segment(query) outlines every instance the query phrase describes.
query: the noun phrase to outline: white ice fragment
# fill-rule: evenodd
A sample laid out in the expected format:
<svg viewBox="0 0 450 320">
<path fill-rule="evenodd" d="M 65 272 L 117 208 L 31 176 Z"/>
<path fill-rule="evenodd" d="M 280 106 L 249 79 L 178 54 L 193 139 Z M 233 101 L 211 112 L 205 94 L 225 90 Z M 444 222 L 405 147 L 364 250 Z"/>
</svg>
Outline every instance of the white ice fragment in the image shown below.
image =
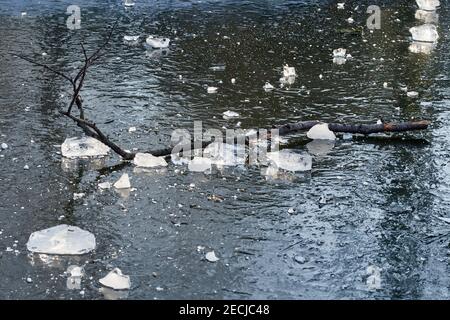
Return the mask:
<svg viewBox="0 0 450 320">
<path fill-rule="evenodd" d="M 116 183 L 114 183 L 114 187 L 117 189 L 126 189 L 131 188 L 131 186 L 128 174 L 126 173 L 122 175 Z"/>
<path fill-rule="evenodd" d="M 288 213 L 290 214 L 294 214 L 295 213 L 295 209 L 291 207 L 291 208 L 288 209 Z"/>
<path fill-rule="evenodd" d="M 83 198 L 85 195 L 85 193 L 74 193 L 73 196 L 73 200 L 77 200 Z"/>
<path fill-rule="evenodd" d="M 314 140 L 318 139 L 319 140 L 335 140 L 336 138 L 334 132 L 330 131 L 328 127 L 328 124 L 324 123 L 320 124 L 318 124 L 312 127 L 307 133 L 307 137 Z"/>
<path fill-rule="evenodd" d="M 99 189 L 103 189 L 102 190 L 106 189 L 110 189 L 112 185 L 111 184 L 110 182 L 102 182 L 104 183 L 99 183 L 98 185 Z"/>
<path fill-rule="evenodd" d="M 205 258 L 206 256 L 206 259 L 210 262 L 215 262 L 219 261 L 219 258 L 216 256 L 214 251 L 209 251 L 211 252 L 206 253 Z"/>
<path fill-rule="evenodd" d="M 27 15 L 27 12 L 21 12 L 21 16 L 23 17 Z"/>
<path fill-rule="evenodd" d="M 421 42 L 413 41 L 411 45 L 409 47 L 409 51 L 413 53 L 431 54 L 432 52 L 436 47 L 436 43 L 430 42 Z"/>
<path fill-rule="evenodd" d="M 229 144 L 218 142 L 213 142 L 206 147 L 203 152 L 204 157 L 211 159 L 212 163 L 221 166 L 232 166 L 241 165 L 245 164 L 246 158 L 245 147 L 237 144 Z"/>
<path fill-rule="evenodd" d="M 81 282 L 83 275 L 84 277 L 84 272 L 83 267 L 78 266 L 74 265 L 70 265 L 72 266 L 69 266 L 66 272 L 68 276 L 66 283 L 67 288 L 70 290 L 77 290 L 81 289 Z"/>
<path fill-rule="evenodd" d="M 202 157 L 194 157 L 194 159 L 190 161 L 188 165 L 188 169 L 193 172 L 204 172 L 212 169 L 211 168 L 212 163 L 211 159 Z"/>
<path fill-rule="evenodd" d="M 136 3 L 132 0 L 125 0 L 124 2 L 124 6 L 129 7 L 136 5 L 134 4 Z"/>
<path fill-rule="evenodd" d="M 2 143 L 1 145 L 1 149 L 5 150 L 6 148 L 7 150 L 8 146 L 6 143 Z"/>
<path fill-rule="evenodd" d="M 215 93 L 219 90 L 218 89 L 217 87 L 209 86 L 207 88 L 207 93 Z"/>
<path fill-rule="evenodd" d="M 139 35 L 135 36 L 129 36 L 125 35 L 124 38 L 125 41 L 130 42 L 134 42 L 139 41 L 137 40 L 141 37 Z"/>
<path fill-rule="evenodd" d="M 132 163 L 138 167 L 143 167 L 150 168 L 154 167 L 167 166 L 167 163 L 163 157 L 158 157 L 151 155 L 153 154 L 145 153 L 137 153 L 134 158 Z"/>
<path fill-rule="evenodd" d="M 36 253 L 40 253 L 62 255 L 79 255 L 87 253 L 95 249 L 96 244 L 95 240 L 95 236 L 91 233 L 74 226 L 70 226 L 65 224 L 60 225 L 39 231 L 34 232 L 31 234 L 27 243 L 27 249 L 32 252 Z"/>
<path fill-rule="evenodd" d="M 168 47 L 170 43 L 170 39 L 161 37 L 156 37 L 151 35 L 147 37 L 146 41 L 147 45 L 148 45 L 155 49 L 166 48 Z"/>
<path fill-rule="evenodd" d="M 231 81 L 232 84 L 235 84 L 236 83 L 236 79 L 234 78 L 232 78 Z"/>
<path fill-rule="evenodd" d="M 310 171 L 312 168 L 312 157 L 308 154 L 300 154 L 287 149 L 280 151 L 267 153 L 267 158 L 277 167 L 271 167 L 274 169 L 278 168 L 284 170 L 296 172 L 297 171 Z"/>
<path fill-rule="evenodd" d="M 128 130 L 129 133 L 132 133 L 137 131 L 136 127 L 132 126 L 134 127 L 130 127 Z"/>
<path fill-rule="evenodd" d="M 284 78 L 295 77 L 297 76 L 296 72 L 295 67 L 290 67 L 287 65 L 286 64 L 283 68 L 283 76 Z"/>
<path fill-rule="evenodd" d="M 407 96 L 411 98 L 415 98 L 419 96 L 419 93 L 415 91 L 408 91 L 407 94 Z"/>
<path fill-rule="evenodd" d="M 383 124 L 382 120 L 380 119 L 378 119 L 376 123 L 378 125 Z"/>
<path fill-rule="evenodd" d="M 74 136 L 73 138 L 67 138 L 61 146 L 61 152 L 63 156 L 67 158 L 90 157 L 98 157 L 107 155 L 110 150 L 110 148 L 96 139 L 89 137 L 83 137 L 79 138 Z"/>
<path fill-rule="evenodd" d="M 337 9 L 340 10 L 344 9 L 345 5 L 345 3 L 337 3 Z"/>
<path fill-rule="evenodd" d="M 274 86 L 268 82 L 266 82 L 264 86 L 263 85 L 263 89 L 267 92 L 268 91 L 270 91 L 274 89 Z"/>
<path fill-rule="evenodd" d="M 420 9 L 416 11 L 415 16 L 416 19 L 421 21 L 426 24 L 437 24 L 439 21 L 439 14 L 438 14 L 434 11 L 430 11 L 420 10 Z"/>
<path fill-rule="evenodd" d="M 367 275 L 369 275 L 369 276 L 366 281 L 366 282 L 368 289 L 372 291 L 381 289 L 381 273 L 382 269 L 376 266 L 368 266 L 366 270 Z"/>
<path fill-rule="evenodd" d="M 236 118 L 240 116 L 237 112 L 232 111 L 228 110 L 228 111 L 223 112 L 223 118 L 226 119 Z"/>
<path fill-rule="evenodd" d="M 413 27 L 409 29 L 410 32 L 414 41 L 425 42 L 435 42 L 438 40 L 439 36 L 436 26 L 431 24 L 424 24 L 422 25 Z"/>
<path fill-rule="evenodd" d="M 333 51 L 333 57 L 338 58 L 345 58 L 346 56 L 346 54 L 347 50 L 343 48 L 339 48 L 334 50 Z"/>
<path fill-rule="evenodd" d="M 43 56 L 47 56 L 47 53 L 46 52 L 42 52 L 41 56 L 42 55 Z"/>
<path fill-rule="evenodd" d="M 427 11 L 435 11 L 440 5 L 440 1 L 438 0 L 416 0 L 416 2 L 420 9 Z"/>
<path fill-rule="evenodd" d="M 347 20 L 347 21 L 349 24 L 353 24 L 354 23 L 354 19 L 351 17 L 350 16 Z"/>
<path fill-rule="evenodd" d="M 110 272 L 103 278 L 98 281 L 104 286 L 116 290 L 125 290 L 130 289 L 131 285 L 130 277 L 127 275 L 123 275 L 120 269 L 119 268 L 115 268 Z"/>
<path fill-rule="evenodd" d="M 29 170 L 30 169 L 28 165 L 26 165 L 22 168 L 25 170 Z"/>
</svg>

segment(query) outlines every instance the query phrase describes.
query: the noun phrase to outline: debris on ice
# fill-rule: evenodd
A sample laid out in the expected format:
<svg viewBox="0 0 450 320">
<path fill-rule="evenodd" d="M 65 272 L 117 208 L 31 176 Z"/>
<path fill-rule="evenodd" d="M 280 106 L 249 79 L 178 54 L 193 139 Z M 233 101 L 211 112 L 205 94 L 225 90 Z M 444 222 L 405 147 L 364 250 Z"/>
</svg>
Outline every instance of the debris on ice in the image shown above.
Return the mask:
<svg viewBox="0 0 450 320">
<path fill-rule="evenodd" d="M 32 252 L 36 253 L 40 253 L 62 255 L 79 255 L 87 253 L 95 249 L 96 244 L 94 235 L 87 231 L 81 229 L 75 226 L 71 226 L 64 224 L 39 231 L 34 232 L 31 234 L 27 243 L 27 249 Z"/>
<path fill-rule="evenodd" d="M 115 268 L 110 272 L 109 272 L 105 277 L 100 279 L 99 281 L 103 286 L 114 289 L 115 290 L 125 290 L 130 289 L 131 285 L 130 277 L 127 275 L 123 275 L 121 270 L 119 268 Z"/>
<path fill-rule="evenodd" d="M 87 136 L 79 138 L 77 137 L 67 138 L 61 146 L 61 152 L 64 157 L 69 158 L 74 158 L 97 157 L 106 156 L 110 150 L 110 148 L 96 139 Z"/>
<path fill-rule="evenodd" d="M 314 140 L 335 140 L 336 138 L 335 133 L 328 129 L 328 124 L 324 123 L 320 124 L 318 124 L 312 127 L 307 133 L 307 137 Z"/>
<path fill-rule="evenodd" d="M 138 167 L 143 167 L 150 168 L 154 167 L 167 166 L 167 163 L 163 157 L 158 157 L 151 155 L 153 154 L 145 153 L 137 153 L 134 158 L 132 163 Z"/>
</svg>

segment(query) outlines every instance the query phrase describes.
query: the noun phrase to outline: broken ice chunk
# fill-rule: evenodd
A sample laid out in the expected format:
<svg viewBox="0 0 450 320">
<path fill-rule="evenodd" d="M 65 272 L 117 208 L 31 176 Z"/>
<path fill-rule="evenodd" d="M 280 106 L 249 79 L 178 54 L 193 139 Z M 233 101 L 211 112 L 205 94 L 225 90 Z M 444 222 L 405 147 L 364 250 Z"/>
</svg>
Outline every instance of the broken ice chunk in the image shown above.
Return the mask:
<svg viewBox="0 0 450 320">
<path fill-rule="evenodd" d="M 214 251 L 212 251 L 207 253 L 206 252 L 205 258 L 210 262 L 215 262 L 219 261 L 219 258 L 216 256 Z"/>
<path fill-rule="evenodd" d="M 264 86 L 263 85 L 263 89 L 267 92 L 268 91 L 270 91 L 274 89 L 274 86 L 268 82 L 266 82 Z"/>
<path fill-rule="evenodd" d="M 120 269 L 119 268 L 115 268 L 110 272 L 103 278 L 98 281 L 104 286 L 116 290 L 125 290 L 130 289 L 131 285 L 130 277 L 127 275 L 123 275 Z"/>
<path fill-rule="evenodd" d="M 246 160 L 245 147 L 241 146 L 241 145 L 221 143 L 222 142 L 213 142 L 206 147 L 203 152 L 204 157 L 211 159 L 212 163 L 221 166 L 230 166 L 241 165 L 245 164 Z"/>
<path fill-rule="evenodd" d="M 415 91 L 411 91 L 407 92 L 407 97 L 413 98 L 417 98 L 419 95 L 419 93 Z"/>
<path fill-rule="evenodd" d="M 73 200 L 77 200 L 83 198 L 85 195 L 85 193 L 74 193 L 73 196 Z"/>
<path fill-rule="evenodd" d="M 126 189 L 131 188 L 131 186 L 128 174 L 126 173 L 121 176 L 121 177 L 114 185 L 115 188 L 118 189 Z"/>
<path fill-rule="evenodd" d="M 368 289 L 372 291 L 381 289 L 381 273 L 382 269 L 376 266 L 368 266 L 366 270 L 367 275 L 369 275 L 369 276 L 366 281 L 366 282 Z"/>
<path fill-rule="evenodd" d="M 312 157 L 308 154 L 300 154 L 295 152 L 291 150 L 286 149 L 281 151 L 267 153 L 267 157 L 277 168 L 285 170 L 294 172 L 299 171 L 310 171 L 312 168 Z"/>
<path fill-rule="evenodd" d="M 436 26 L 431 24 L 424 24 L 424 25 L 413 27 L 409 29 L 410 32 L 414 41 L 425 42 L 435 42 L 438 40 L 439 36 Z"/>
<path fill-rule="evenodd" d="M 111 183 L 109 182 L 102 182 L 104 183 L 99 183 L 98 185 L 99 189 L 103 190 L 106 189 L 110 189 L 111 187 Z"/>
<path fill-rule="evenodd" d="M 8 146 L 6 143 L 2 143 L 1 145 L 1 149 L 5 150 L 6 148 L 7 150 Z"/>
<path fill-rule="evenodd" d="M 227 120 L 227 119 L 236 118 L 240 116 L 237 112 L 232 111 L 228 110 L 229 111 L 223 112 L 223 118 Z"/>
<path fill-rule="evenodd" d="M 289 67 L 288 65 L 284 65 L 286 66 L 283 66 L 283 77 L 287 78 L 292 77 L 297 77 L 295 67 Z"/>
<path fill-rule="evenodd" d="M 415 18 L 418 20 L 421 20 L 423 23 L 428 24 L 435 24 L 439 22 L 439 15 L 434 11 L 417 10 L 415 14 Z"/>
<path fill-rule="evenodd" d="M 148 36 L 146 40 L 146 44 L 155 49 L 167 48 L 168 47 L 170 43 L 170 39 L 161 37 L 156 37 L 151 35 L 149 36 Z"/>
<path fill-rule="evenodd" d="M 141 37 L 139 35 L 135 36 L 129 36 L 125 35 L 124 37 L 124 41 L 130 42 L 134 42 L 139 41 L 137 40 Z"/>
<path fill-rule="evenodd" d="M 207 88 L 207 93 L 216 93 L 218 89 L 217 87 L 209 86 Z"/>
<path fill-rule="evenodd" d="M 63 224 L 43 230 L 34 232 L 31 234 L 27 243 L 27 249 L 32 252 L 37 253 L 64 255 L 79 255 L 87 253 L 95 249 L 96 244 L 94 235 L 91 233 L 74 226 L 72 226 Z"/>
<path fill-rule="evenodd" d="M 307 133 L 307 137 L 314 140 L 335 140 L 336 138 L 334 132 L 330 131 L 328 127 L 328 124 L 324 123 L 320 124 L 318 124 L 312 127 Z"/>
<path fill-rule="evenodd" d="M 132 163 L 138 167 L 145 167 L 150 168 L 154 167 L 167 166 L 167 163 L 163 157 L 156 157 L 151 154 L 147 153 L 137 153 L 134 158 Z"/>
<path fill-rule="evenodd" d="M 96 139 L 87 136 L 79 138 L 77 137 L 67 138 L 61 146 L 61 152 L 64 157 L 69 158 L 74 158 L 97 157 L 106 156 L 110 150 L 110 148 Z"/>
<path fill-rule="evenodd" d="M 436 43 L 426 42 L 418 42 L 414 41 L 409 47 L 409 51 L 413 53 L 431 54 L 432 52 L 436 47 Z"/>
<path fill-rule="evenodd" d="M 135 5 L 135 2 L 132 0 L 125 0 L 124 4 L 126 7 L 130 7 Z"/>
<path fill-rule="evenodd" d="M 202 157 L 194 157 L 194 159 L 190 161 L 188 165 L 188 169 L 193 172 L 203 172 L 211 170 L 211 167 L 212 163 L 211 159 Z"/>
<path fill-rule="evenodd" d="M 428 11 L 435 11 L 440 5 L 440 1 L 438 0 L 416 0 L 416 2 L 420 9 Z"/>
<path fill-rule="evenodd" d="M 346 56 L 346 52 L 347 50 L 343 48 L 339 48 L 334 50 L 333 51 L 333 57 L 338 58 L 345 58 Z"/>
<path fill-rule="evenodd" d="M 76 265 L 73 265 L 69 266 L 66 272 L 68 276 L 66 283 L 67 288 L 70 290 L 76 289 L 77 290 L 81 289 L 81 281 L 84 274 L 84 272 L 83 267 L 81 267 Z"/>
</svg>

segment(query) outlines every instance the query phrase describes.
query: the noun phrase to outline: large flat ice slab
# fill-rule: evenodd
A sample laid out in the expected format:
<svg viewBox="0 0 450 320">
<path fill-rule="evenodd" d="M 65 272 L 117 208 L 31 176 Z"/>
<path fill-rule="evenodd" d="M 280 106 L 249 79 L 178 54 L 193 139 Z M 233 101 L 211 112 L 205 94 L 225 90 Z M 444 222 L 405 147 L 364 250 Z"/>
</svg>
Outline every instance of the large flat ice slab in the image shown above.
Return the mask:
<svg viewBox="0 0 450 320">
<path fill-rule="evenodd" d="M 78 255 L 85 254 L 95 249 L 96 245 L 95 236 L 91 233 L 74 226 L 73 226 L 63 224 L 46 229 L 34 232 L 31 234 L 27 243 L 27 249 L 32 252 L 39 253 L 61 255 Z"/>
<path fill-rule="evenodd" d="M 109 153 L 110 149 L 109 147 L 97 140 L 91 137 L 75 137 L 71 138 L 67 138 L 61 146 L 61 152 L 64 157 L 69 158 L 77 158 L 98 157 L 105 156 Z"/>
</svg>

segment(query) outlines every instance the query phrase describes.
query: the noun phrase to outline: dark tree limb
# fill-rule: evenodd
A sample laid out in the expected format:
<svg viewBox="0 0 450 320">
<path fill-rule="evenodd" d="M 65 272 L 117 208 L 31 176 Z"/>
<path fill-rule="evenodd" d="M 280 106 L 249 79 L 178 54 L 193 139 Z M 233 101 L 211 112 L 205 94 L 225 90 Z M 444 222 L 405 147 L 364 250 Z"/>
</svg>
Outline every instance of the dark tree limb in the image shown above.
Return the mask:
<svg viewBox="0 0 450 320">
<path fill-rule="evenodd" d="M 88 120 L 85 116 L 82 100 L 80 94 L 83 87 L 87 72 L 90 67 L 105 54 L 104 50 L 109 43 L 117 25 L 116 21 L 106 38 L 103 44 L 93 53 L 89 56 L 83 43 L 80 44 L 84 59 L 84 63 L 74 78 L 72 78 L 59 71 L 51 67 L 19 54 L 13 54 L 21 59 L 42 67 L 69 81 L 72 86 L 72 98 L 66 111 L 61 111 L 60 113 L 75 122 L 83 131 L 86 135 L 96 139 L 108 146 L 125 160 L 131 160 L 135 158 L 135 153 L 127 152 L 108 138 L 97 126 L 94 122 Z M 334 132 L 349 133 L 367 134 L 383 132 L 400 132 L 414 130 L 423 130 L 428 128 L 430 121 L 419 121 L 400 123 L 366 124 L 355 125 L 331 123 L 328 125 L 330 130 Z M 307 130 L 320 123 L 319 121 L 307 121 L 289 124 L 273 128 L 278 130 L 280 136 Z M 173 147 L 168 147 L 163 149 L 149 151 L 147 152 L 155 156 L 168 156 L 172 154 Z M 182 147 L 179 146 L 181 150 L 193 150 L 196 146 L 192 140 Z M 72 115 L 72 109 L 75 104 L 79 112 L 79 117 Z M 211 141 L 201 141 L 202 149 L 208 145 Z M 250 138 L 246 136 L 245 140 L 246 144 L 250 144 Z M 270 129 L 266 138 L 270 139 Z M 226 136 L 222 142 L 227 142 Z"/>
</svg>

